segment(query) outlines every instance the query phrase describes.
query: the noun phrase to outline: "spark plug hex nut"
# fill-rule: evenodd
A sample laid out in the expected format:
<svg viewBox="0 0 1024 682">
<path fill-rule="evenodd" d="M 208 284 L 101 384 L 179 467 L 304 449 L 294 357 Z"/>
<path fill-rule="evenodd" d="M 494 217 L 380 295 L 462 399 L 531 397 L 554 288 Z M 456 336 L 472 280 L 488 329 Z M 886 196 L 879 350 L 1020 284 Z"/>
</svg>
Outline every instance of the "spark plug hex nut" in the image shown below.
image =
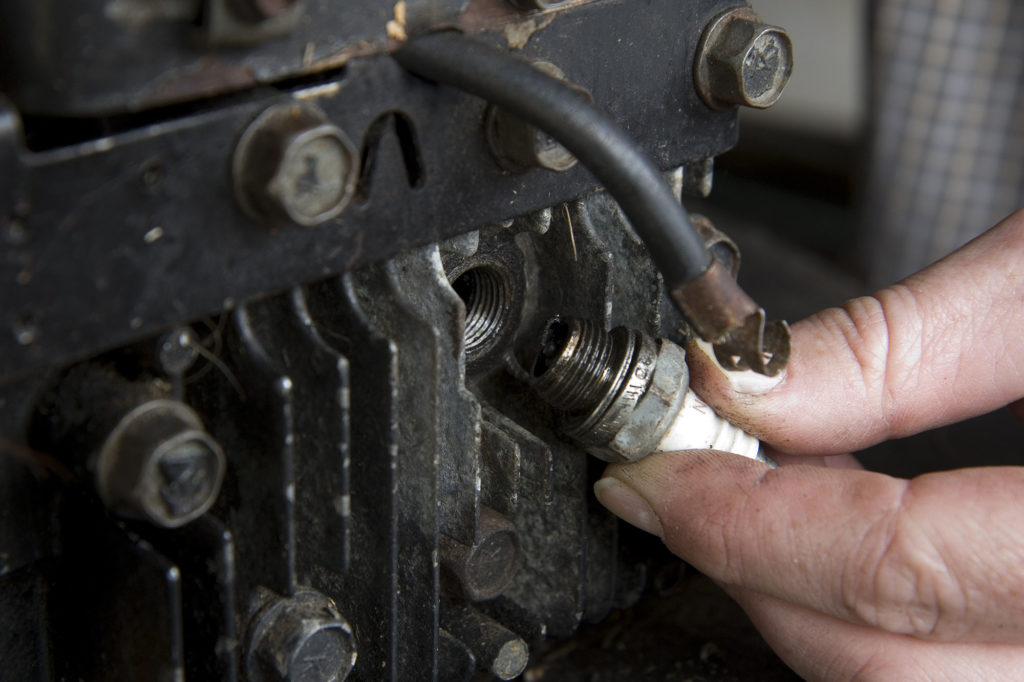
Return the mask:
<svg viewBox="0 0 1024 682">
<path fill-rule="evenodd" d="M 713 109 L 724 110 L 737 106 L 768 108 L 777 102 L 790 78 L 793 66 L 793 52 L 792 43 L 785 29 L 765 24 L 759 15 L 747 7 L 732 8 L 717 16 L 706 28 L 697 49 L 694 77 L 697 90 L 704 102 Z"/>
<path fill-rule="evenodd" d="M 659 340 L 657 355 L 650 366 L 638 365 L 650 372 L 650 381 L 642 398 L 606 447 L 608 452 L 628 461 L 639 459 L 656 450 L 658 445 L 669 431 L 688 391 L 688 371 L 683 350 L 674 344 Z"/>
</svg>

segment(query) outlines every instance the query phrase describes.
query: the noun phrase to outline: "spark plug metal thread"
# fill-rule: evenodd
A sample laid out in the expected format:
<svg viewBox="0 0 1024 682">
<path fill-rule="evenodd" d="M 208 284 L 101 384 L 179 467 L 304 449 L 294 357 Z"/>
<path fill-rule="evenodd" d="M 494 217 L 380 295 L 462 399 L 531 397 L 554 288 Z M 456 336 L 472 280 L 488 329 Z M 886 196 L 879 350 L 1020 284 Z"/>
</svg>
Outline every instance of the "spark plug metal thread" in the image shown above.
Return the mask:
<svg viewBox="0 0 1024 682">
<path fill-rule="evenodd" d="M 638 332 L 622 327 L 607 332 L 590 321 L 571 318 L 554 317 L 545 327 L 541 340 L 541 348 L 533 368 L 534 388 L 550 404 L 564 412 L 562 430 L 568 435 L 587 445 L 601 445 L 607 442 L 620 427 L 647 388 L 651 378 L 649 368 L 656 355 L 656 348 Z"/>
<path fill-rule="evenodd" d="M 541 341 L 541 349 L 533 368 L 533 375 L 536 380 L 535 388 L 553 405 L 568 412 L 577 412 L 584 409 L 591 409 L 603 400 L 617 381 L 621 380 L 623 369 L 632 358 L 635 335 L 622 327 L 607 333 L 589 321 L 556 317 L 547 323 Z"/>
<path fill-rule="evenodd" d="M 533 387 L 545 401 L 562 411 L 561 430 L 595 456 L 610 462 L 636 461 L 654 452 L 690 449 L 709 449 L 722 450 L 770 463 L 760 452 L 760 441 L 720 417 L 690 390 L 684 350 L 672 342 L 623 327 L 605 331 L 591 321 L 556 316 L 546 324 L 540 339 L 540 348 L 532 369 Z"/>
</svg>

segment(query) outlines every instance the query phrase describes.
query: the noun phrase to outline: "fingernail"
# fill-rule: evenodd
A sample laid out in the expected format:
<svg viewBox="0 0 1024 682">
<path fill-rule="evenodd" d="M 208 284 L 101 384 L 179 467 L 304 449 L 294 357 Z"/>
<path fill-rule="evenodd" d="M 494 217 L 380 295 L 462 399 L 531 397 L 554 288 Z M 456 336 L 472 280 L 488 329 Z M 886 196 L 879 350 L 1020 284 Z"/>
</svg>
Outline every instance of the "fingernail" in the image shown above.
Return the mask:
<svg viewBox="0 0 1024 682">
<path fill-rule="evenodd" d="M 594 486 L 594 492 L 599 502 L 618 517 L 634 526 L 657 536 L 662 537 L 662 527 L 659 519 L 647 501 L 630 487 L 618 479 L 611 477 L 605 477 L 596 482 Z"/>
</svg>

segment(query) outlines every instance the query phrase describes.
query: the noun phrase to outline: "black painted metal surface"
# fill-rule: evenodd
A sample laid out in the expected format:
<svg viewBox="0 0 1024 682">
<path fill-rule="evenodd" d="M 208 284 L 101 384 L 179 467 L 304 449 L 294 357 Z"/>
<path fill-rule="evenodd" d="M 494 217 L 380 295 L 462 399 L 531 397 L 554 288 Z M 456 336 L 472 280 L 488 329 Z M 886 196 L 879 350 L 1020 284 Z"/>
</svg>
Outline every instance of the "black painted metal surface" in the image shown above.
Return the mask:
<svg viewBox="0 0 1024 682">
<path fill-rule="evenodd" d="M 307 88 L 253 89 L 222 105 L 60 148 L 32 152 L 19 145 L 17 128 L 5 128 L 3 167 L 13 169 L 13 182 L 4 181 L 1 211 L 11 222 L 0 268 L 0 296 L 7 333 L 0 335 L 0 377 L 114 347 L 178 321 L 215 313 L 226 304 L 385 258 L 403 249 L 443 239 L 483 224 L 549 206 L 593 188 L 594 182 L 583 167 L 559 175 L 543 169 L 515 175 L 502 171 L 489 154 L 482 130 L 484 102 L 406 75 L 389 57 L 360 58 Z M 638 8 L 634 2 L 598 2 L 556 14 L 549 25 L 536 31 L 520 51 L 524 57 L 552 62 L 579 84 L 664 168 L 715 155 L 732 145 L 736 137 L 735 113 L 713 113 L 698 99 L 692 84 L 690 64 L 702 21 L 723 4 L 720 0 L 655 0 Z M 233 195 L 229 167 L 234 145 L 247 123 L 269 105 L 292 96 L 310 98 L 374 161 L 363 203 L 350 206 L 340 217 L 312 229 L 283 224 L 267 228 L 242 214 Z M 400 141 L 393 129 L 371 126 L 384 112 L 401 112 L 412 124 L 416 155 L 423 171 L 412 187 Z M 137 119 L 115 119 L 109 126 L 129 125 Z M 500 32 L 484 36 L 496 42 L 507 40 Z"/>
<path fill-rule="evenodd" d="M 191 2 L 55 2 L 46 16 L 27 0 L 3 6 L 4 99 L 0 106 L 0 494 L 0 659 L 3 679 L 249 679 L 269 656 L 258 622 L 271 606 L 312 591 L 350 626 L 358 656 L 350 680 L 466 680 L 491 666 L 515 667 L 518 643 L 565 636 L 639 597 L 645 562 L 620 550 L 617 524 L 589 495 L 596 465 L 554 434 L 552 416 L 516 378 L 516 350 L 552 315 L 562 312 L 671 337 L 679 325 L 646 249 L 586 171 L 507 173 L 492 159 L 483 134 L 485 103 L 407 75 L 385 54 L 393 4 L 306 2 L 302 20 L 283 36 L 244 47 L 198 47 L 205 23 L 152 13 L 196 7 Z M 711 112 L 698 100 L 691 79 L 692 54 L 705 21 L 729 4 L 723 0 L 601 0 L 561 5 L 552 13 L 524 13 L 502 3 L 422 1 L 407 4 L 408 32 L 454 23 L 525 56 L 554 63 L 629 132 L 662 168 L 717 155 L 736 140 L 735 115 Z M 217 503 L 200 519 L 174 530 L 120 518 L 98 501 L 74 452 L 55 451 L 27 428 L 69 368 L 79 364 L 112 368 L 132 381 L 154 382 L 196 411 L 227 457 L 227 470 Z M 362 151 L 357 198 L 338 218 L 316 227 L 258 223 L 241 212 L 232 193 L 231 159 L 238 136 L 259 112 L 290 97 L 313 101 Z M 179 373 L 161 364 L 160 349 L 168 329 L 184 330 L 196 358 Z M 467 349 L 467 319 L 488 319 L 485 344 Z M 487 549 L 476 564 L 455 570 L 450 548 Z M 484 594 L 457 585 L 474 571 L 493 572 Z M 29 48 L 40 35 L 63 43 L 43 60 Z M 476 631 L 489 633 L 486 641 L 463 641 Z"/>
</svg>

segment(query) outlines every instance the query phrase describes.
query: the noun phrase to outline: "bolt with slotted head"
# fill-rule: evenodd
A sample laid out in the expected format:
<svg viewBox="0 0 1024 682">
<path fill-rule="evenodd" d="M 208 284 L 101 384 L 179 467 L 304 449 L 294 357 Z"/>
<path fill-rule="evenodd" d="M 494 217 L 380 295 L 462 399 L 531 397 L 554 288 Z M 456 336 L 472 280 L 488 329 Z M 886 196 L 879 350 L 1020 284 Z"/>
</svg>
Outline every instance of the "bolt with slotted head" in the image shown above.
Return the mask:
<svg viewBox="0 0 1024 682">
<path fill-rule="evenodd" d="M 728 10 L 711 21 L 702 36 L 697 52 L 694 77 L 698 93 L 707 105 L 714 109 L 723 110 L 738 106 L 768 108 L 777 102 L 790 78 L 793 66 L 793 50 L 791 41 L 785 29 L 765 24 L 759 15 L 744 6 Z"/>
<path fill-rule="evenodd" d="M 328 122 L 323 112 L 308 103 L 294 102 L 270 107 L 257 117 L 244 132 L 235 149 L 232 167 L 236 198 L 245 212 L 256 219 L 275 221 L 285 220 L 304 226 L 318 225 L 339 215 L 349 203 L 353 195 L 357 178 L 358 157 L 353 145 L 338 127 Z"/>
</svg>

